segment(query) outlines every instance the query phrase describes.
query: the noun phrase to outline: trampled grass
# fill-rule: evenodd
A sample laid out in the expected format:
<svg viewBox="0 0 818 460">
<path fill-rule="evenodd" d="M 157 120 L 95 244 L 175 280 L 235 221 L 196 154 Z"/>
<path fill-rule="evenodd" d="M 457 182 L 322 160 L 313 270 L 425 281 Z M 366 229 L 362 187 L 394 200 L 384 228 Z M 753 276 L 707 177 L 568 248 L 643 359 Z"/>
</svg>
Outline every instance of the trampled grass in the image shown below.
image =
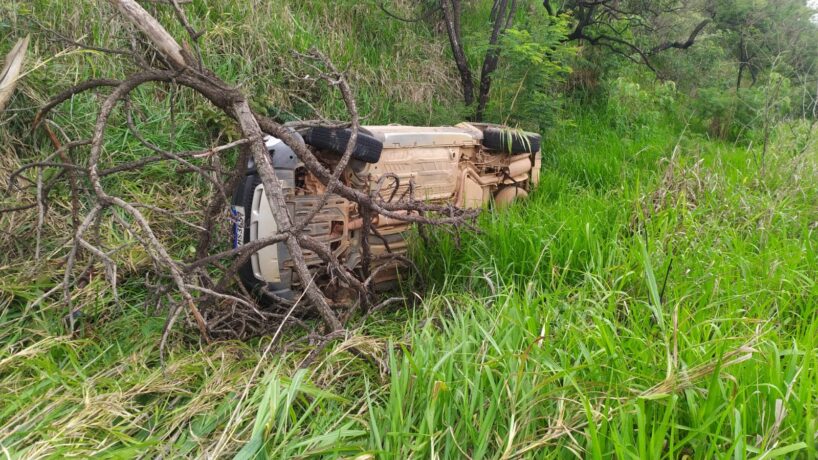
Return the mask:
<svg viewBox="0 0 818 460">
<path fill-rule="evenodd" d="M 139 276 L 148 259 L 137 251 L 123 255 L 124 273 L 134 275 L 120 285 L 121 307 L 115 304 L 103 276 L 93 277 L 74 299 L 87 315 L 77 336 L 67 336 L 61 324 L 65 306 L 37 299 L 56 284 L 60 266 L 44 264 L 31 274 L 31 243 L 4 235 L 0 282 L 0 452 L 12 458 L 104 457 L 375 458 L 816 458 L 817 317 L 818 149 L 795 144 L 784 127 L 777 133 L 762 169 L 757 149 L 711 141 L 688 131 L 676 120 L 658 120 L 654 125 L 626 128 L 601 111 L 577 110 L 574 119 L 545 133 L 543 182 L 527 202 L 481 217 L 479 234 L 434 234 L 432 246 L 415 251 L 429 287 L 404 307 L 374 315 L 346 338 L 332 343 L 307 370 L 296 370 L 310 348 L 268 350 L 269 336 L 247 343 L 198 344 L 192 331 L 179 330 L 173 337 L 164 369 L 159 363 L 157 347 L 165 316 L 142 306 L 148 290 Z M 381 24 L 350 2 L 331 4 L 289 2 L 281 9 L 262 2 L 224 3 L 197 12 L 210 26 L 208 59 L 224 77 L 245 84 L 255 103 L 309 117 L 311 108 L 296 98 L 274 92 L 286 76 L 274 68 L 287 50 L 314 44 L 334 49 L 333 58 L 355 74 L 359 98 L 373 122 L 456 123 L 457 109 L 438 110 L 458 95 L 433 93 L 439 87 L 454 88 L 443 60 L 409 46 L 429 30 Z M 134 100 L 146 108 L 140 126 L 156 140 L 181 148 L 198 148 L 225 126 L 192 100 L 179 105 L 175 138 L 170 141 L 166 100 L 149 91 Z M 42 97 L 78 78 L 121 70 L 114 64 L 89 65 L 90 56 L 79 53 L 49 65 L 57 77 L 34 72 L 15 108 L 21 114 L 0 129 L 14 134 Z M 170 208 L 180 195 L 198 190 L 201 184 L 176 181 L 173 172 L 157 168 L 144 177 L 106 185 Z M 79 97 L 55 120 L 72 134 L 88 128 L 95 101 Z M 32 7 L 43 21 L 61 17 L 78 28 L 77 8 L 53 9 L 54 2 L 15 2 L 16 11 Z M 129 158 L 144 154 L 126 134 L 113 129 L 106 151 Z M 293 92 L 330 115 L 343 113 L 330 100 L 288 81 Z M 431 63 L 422 77 L 390 62 L 392 46 L 405 51 L 405 59 Z M 109 31 L 90 26 L 67 31 L 104 43 Z M 19 215 L 3 221 L 18 234 L 33 224 Z M 4 163 L 34 150 L 9 148 Z M 128 237 L 112 227 L 104 234 L 117 243 Z M 252 62 L 268 46 L 270 62 Z M 364 23 L 350 26 L 350 7 Z M 146 178 L 171 187 L 143 187 Z M 182 240 L 173 249 L 182 255 L 188 248 Z M 56 213 L 46 225 L 62 226 Z M 86 4 L 85 19 L 98 11 Z"/>
</svg>

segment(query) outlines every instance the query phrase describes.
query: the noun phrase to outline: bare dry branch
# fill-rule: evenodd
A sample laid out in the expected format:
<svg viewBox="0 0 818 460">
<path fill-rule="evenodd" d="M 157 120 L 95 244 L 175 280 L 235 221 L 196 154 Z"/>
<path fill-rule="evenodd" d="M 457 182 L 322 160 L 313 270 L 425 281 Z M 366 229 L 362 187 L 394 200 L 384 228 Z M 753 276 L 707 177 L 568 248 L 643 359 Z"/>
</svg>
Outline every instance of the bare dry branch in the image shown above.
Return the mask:
<svg viewBox="0 0 818 460">
<path fill-rule="evenodd" d="M 376 227 L 380 218 L 423 225 L 467 226 L 477 210 L 464 210 L 448 204 L 432 204 L 415 199 L 413 182 L 401 184 L 399 177 L 387 174 L 372 191 L 352 187 L 344 178 L 357 143 L 361 123 L 353 92 L 343 73 L 319 51 L 295 55 L 317 71 L 317 78 L 337 90 L 347 109 L 349 121 L 337 124 L 349 128 L 352 134 L 339 160 L 328 163 L 301 141 L 293 129 L 252 111 L 245 96 L 191 58 L 188 52 L 162 26 L 134 0 L 108 0 L 124 18 L 137 28 L 171 68 L 146 68 L 119 79 L 88 80 L 58 94 L 38 111 L 33 126 L 41 125 L 52 109 L 85 90 L 105 94 L 97 115 L 91 139 L 61 143 L 50 133 L 56 151 L 15 171 L 9 179 L 10 190 L 37 190 L 34 202 L 10 210 L 46 205 L 53 184 L 68 180 L 77 204 L 72 207 L 75 218 L 70 241 L 65 245 L 65 272 L 60 287 L 69 310 L 70 328 L 75 327 L 71 299 L 82 278 L 76 269 L 81 261 L 102 266 L 117 301 L 117 276 L 125 276 L 96 229 L 103 225 L 120 226 L 149 257 L 151 271 L 145 275 L 154 285 L 152 301 L 169 309 L 159 348 L 163 356 L 170 332 L 185 311 L 204 339 L 269 332 L 278 324 L 277 337 L 285 323 L 305 326 L 296 317 L 311 310 L 317 312 L 324 326 L 321 344 L 344 334 L 344 323 L 359 306 L 370 313 L 397 301 L 393 298 L 382 303 L 371 289 L 377 276 L 399 265 L 415 267 L 406 257 L 390 254 L 375 256 L 369 246 L 370 235 L 382 239 L 388 253 L 391 249 Z M 159 146 L 140 133 L 128 96 L 141 86 L 157 83 L 188 88 L 236 122 L 241 138 L 203 151 L 172 152 Z M 182 212 L 115 195 L 109 176 L 140 172 L 147 166 L 160 161 L 199 176 L 208 184 L 205 204 Z M 276 234 L 228 249 L 219 246 L 212 235 L 227 221 L 230 193 L 244 180 L 248 161 L 252 158 L 278 229 Z M 285 244 L 300 293 L 299 301 L 287 300 L 261 288 L 263 297 L 276 303 L 274 309 L 261 307 L 243 285 L 232 291 L 238 272 L 255 252 L 274 244 Z M 362 252 L 361 269 L 345 266 L 327 243 L 310 235 L 308 229 L 331 198 L 339 196 L 352 202 L 363 219 L 359 228 Z M 276 136 L 289 146 L 310 174 L 324 186 L 315 207 L 297 222 L 290 213 L 287 199 L 263 140 L 265 134 Z M 119 162 L 117 152 L 104 152 L 106 132 L 119 106 L 129 133 L 154 154 Z M 184 261 L 178 259 L 151 218 L 172 219 L 195 231 L 196 253 Z M 177 0 L 167 0 L 194 43 L 202 33 L 193 29 Z M 230 157 L 221 154 L 231 148 L 239 148 L 234 165 L 225 164 Z M 341 300 L 329 293 L 330 287 L 352 295 Z M 72 149 L 87 149 L 87 157 L 68 154 Z M 321 261 L 320 268 L 308 264 L 306 254 Z M 201 215 L 201 221 L 191 222 L 190 215 Z M 42 180 L 55 169 L 52 180 Z"/>
<path fill-rule="evenodd" d="M 30 37 L 28 36 L 19 40 L 7 55 L 4 67 L 0 72 L 0 113 L 2 113 L 11 97 L 17 83 L 23 64 Z"/>
</svg>

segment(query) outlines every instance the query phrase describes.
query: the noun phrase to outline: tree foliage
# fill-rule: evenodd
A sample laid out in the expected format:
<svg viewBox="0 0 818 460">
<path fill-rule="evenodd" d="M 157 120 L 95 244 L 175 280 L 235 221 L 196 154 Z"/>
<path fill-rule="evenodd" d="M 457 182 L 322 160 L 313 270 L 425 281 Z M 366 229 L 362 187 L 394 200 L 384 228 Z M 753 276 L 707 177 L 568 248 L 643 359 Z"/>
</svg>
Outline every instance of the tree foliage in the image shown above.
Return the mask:
<svg viewBox="0 0 818 460">
<path fill-rule="evenodd" d="M 693 46 L 711 22 L 710 18 L 700 16 L 694 7 L 686 2 L 675 0 L 660 0 L 656 1 L 638 0 L 571 0 L 563 2 L 557 7 L 548 0 L 544 0 L 543 5 L 550 15 L 568 14 L 573 18 L 573 29 L 566 37 L 566 41 L 574 41 L 605 48 L 608 52 L 645 65 L 656 72 L 652 62 L 653 57 L 668 50 L 685 50 Z"/>
<path fill-rule="evenodd" d="M 596 96 L 608 96 L 607 107 L 634 99 L 623 95 L 643 94 L 639 100 L 664 100 L 669 87 L 673 89 L 673 98 L 687 102 L 674 108 L 695 114 L 694 124 L 710 135 L 730 139 L 748 139 L 769 116 L 771 106 L 779 116 L 803 116 L 815 113 L 818 52 L 818 25 L 813 19 L 816 6 L 802 0 L 535 0 L 424 0 L 417 4 L 416 18 L 400 17 L 391 12 L 400 4 L 380 4 L 385 13 L 404 21 L 425 23 L 445 35 L 460 82 L 460 89 L 468 117 L 476 121 L 502 122 L 545 130 L 560 116 L 561 101 L 576 90 L 601 89 Z M 639 108 L 628 115 L 665 109 L 650 102 L 651 110 Z M 653 85 L 652 80 L 673 83 Z M 656 97 L 642 93 L 659 92 Z"/>
</svg>

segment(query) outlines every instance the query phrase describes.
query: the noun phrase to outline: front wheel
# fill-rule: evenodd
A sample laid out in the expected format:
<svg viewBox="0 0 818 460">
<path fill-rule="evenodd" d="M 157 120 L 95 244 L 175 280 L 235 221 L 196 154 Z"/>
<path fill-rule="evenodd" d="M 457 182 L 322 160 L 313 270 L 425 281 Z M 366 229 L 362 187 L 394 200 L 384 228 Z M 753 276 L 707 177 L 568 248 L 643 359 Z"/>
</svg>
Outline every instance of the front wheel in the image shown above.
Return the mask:
<svg viewBox="0 0 818 460">
<path fill-rule="evenodd" d="M 310 145 L 319 149 L 327 150 L 339 155 L 343 154 L 351 137 L 352 130 L 348 128 L 330 128 L 321 126 L 308 128 L 301 133 L 305 142 Z M 367 163 L 377 163 L 380 158 L 383 146 L 381 141 L 364 132 L 359 131 L 354 149 L 351 155 L 352 158 Z"/>
<path fill-rule="evenodd" d="M 494 198 L 495 206 L 499 209 L 503 209 L 511 205 L 514 201 L 527 198 L 529 193 L 522 187 L 513 185 L 509 185 L 503 187 L 495 193 Z"/>
</svg>

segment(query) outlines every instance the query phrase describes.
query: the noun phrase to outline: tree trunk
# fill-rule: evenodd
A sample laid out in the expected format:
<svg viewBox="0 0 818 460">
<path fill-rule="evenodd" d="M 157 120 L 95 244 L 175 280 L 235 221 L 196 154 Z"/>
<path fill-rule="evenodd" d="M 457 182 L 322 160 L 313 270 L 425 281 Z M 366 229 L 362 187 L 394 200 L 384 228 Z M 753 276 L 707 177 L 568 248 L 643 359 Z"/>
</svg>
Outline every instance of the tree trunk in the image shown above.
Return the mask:
<svg viewBox="0 0 818 460">
<path fill-rule="evenodd" d="M 743 73 L 744 69 L 747 64 L 746 60 L 747 58 L 746 54 L 746 50 L 744 46 L 744 40 L 743 35 L 740 39 L 739 48 L 739 66 L 736 84 L 736 92 L 740 89 L 743 77 Z"/>
<path fill-rule="evenodd" d="M 472 74 L 463 47 L 460 25 L 461 5 L 460 0 L 441 0 L 441 7 L 450 44 L 454 59 L 460 75 L 464 102 L 468 106 L 472 105 L 474 101 L 474 84 Z"/>
<path fill-rule="evenodd" d="M 487 104 L 491 85 L 491 75 L 496 69 L 498 63 L 500 50 L 497 44 L 500 36 L 504 30 L 512 24 L 516 2 L 512 0 L 511 10 L 507 12 L 509 0 L 496 0 L 492 10 L 495 12 L 493 29 L 489 42 L 489 48 L 487 51 L 482 65 L 477 110 L 475 114 L 475 121 L 482 121 Z"/>
</svg>

